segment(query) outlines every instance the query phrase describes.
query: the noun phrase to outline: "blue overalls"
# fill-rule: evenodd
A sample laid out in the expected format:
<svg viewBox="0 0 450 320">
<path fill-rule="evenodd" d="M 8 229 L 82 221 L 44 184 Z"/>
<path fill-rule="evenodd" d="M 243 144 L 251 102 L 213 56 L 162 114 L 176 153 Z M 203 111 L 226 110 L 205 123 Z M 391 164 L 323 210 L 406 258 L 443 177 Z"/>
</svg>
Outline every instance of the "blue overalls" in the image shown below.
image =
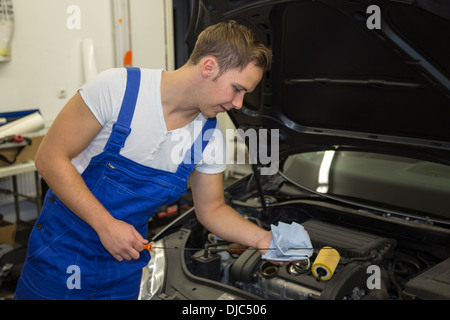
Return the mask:
<svg viewBox="0 0 450 320">
<path fill-rule="evenodd" d="M 148 264 L 151 256 L 147 250 L 142 251 L 138 260 L 117 262 L 103 247 L 95 231 L 66 207 L 50 189 L 46 196 L 41 214 L 30 235 L 27 258 L 16 290 L 15 299 L 134 299 L 138 297 L 142 268 Z M 161 206 L 175 201 L 183 195 L 186 190 L 189 176 L 200 159 L 203 151 L 209 140 L 216 125 L 216 119 L 208 119 L 196 140 L 175 173 L 148 167 L 135 162 L 119 154 L 131 130 L 130 126 L 133 116 L 140 85 L 140 68 L 127 68 L 127 85 L 119 116 L 103 152 L 92 159 L 82 176 L 90 190 L 113 216 L 130 224 L 145 238 L 148 220 Z M 202 147 L 194 148 L 194 144 Z"/>
</svg>

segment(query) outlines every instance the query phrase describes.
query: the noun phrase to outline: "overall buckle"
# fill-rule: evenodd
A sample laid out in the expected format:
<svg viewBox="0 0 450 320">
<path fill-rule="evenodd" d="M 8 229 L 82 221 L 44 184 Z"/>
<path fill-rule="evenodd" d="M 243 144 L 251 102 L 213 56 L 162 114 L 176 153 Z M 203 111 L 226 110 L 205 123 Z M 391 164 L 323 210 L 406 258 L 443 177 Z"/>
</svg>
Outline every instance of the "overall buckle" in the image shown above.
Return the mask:
<svg viewBox="0 0 450 320">
<path fill-rule="evenodd" d="M 131 128 L 120 124 L 121 123 L 115 123 L 112 129 L 111 138 L 110 142 L 111 142 L 122 147 L 123 147 L 127 138 L 131 131 Z"/>
</svg>

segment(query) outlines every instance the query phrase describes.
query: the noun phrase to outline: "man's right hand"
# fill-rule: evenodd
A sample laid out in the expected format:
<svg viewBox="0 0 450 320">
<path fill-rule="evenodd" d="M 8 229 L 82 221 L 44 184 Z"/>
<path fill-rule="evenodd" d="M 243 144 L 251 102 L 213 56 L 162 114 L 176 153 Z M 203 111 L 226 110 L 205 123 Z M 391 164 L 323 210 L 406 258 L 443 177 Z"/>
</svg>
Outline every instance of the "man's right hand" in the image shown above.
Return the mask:
<svg viewBox="0 0 450 320">
<path fill-rule="evenodd" d="M 143 245 L 148 243 L 148 240 L 144 239 L 140 233 L 131 225 L 123 221 L 119 220 L 113 219 L 98 232 L 100 240 L 105 249 L 118 261 L 137 259 L 140 257 L 140 253 L 143 249 Z"/>
</svg>

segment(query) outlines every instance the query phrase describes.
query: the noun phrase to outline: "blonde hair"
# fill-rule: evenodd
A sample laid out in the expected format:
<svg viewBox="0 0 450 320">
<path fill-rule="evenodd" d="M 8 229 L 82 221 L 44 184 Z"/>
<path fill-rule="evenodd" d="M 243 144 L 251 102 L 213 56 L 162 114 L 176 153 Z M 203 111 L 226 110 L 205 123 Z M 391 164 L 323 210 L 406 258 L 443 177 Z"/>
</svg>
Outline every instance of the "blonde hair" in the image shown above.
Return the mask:
<svg viewBox="0 0 450 320">
<path fill-rule="evenodd" d="M 226 71 L 237 68 L 244 69 L 249 63 L 253 63 L 265 71 L 270 69 L 272 54 L 271 50 L 264 45 L 258 40 L 253 32 L 244 26 L 237 23 L 236 21 L 230 20 L 231 21 L 222 22 L 208 27 L 200 33 L 188 62 L 195 65 L 203 58 L 207 56 L 213 56 L 217 60 L 219 67 L 219 72 L 218 77 Z"/>
</svg>

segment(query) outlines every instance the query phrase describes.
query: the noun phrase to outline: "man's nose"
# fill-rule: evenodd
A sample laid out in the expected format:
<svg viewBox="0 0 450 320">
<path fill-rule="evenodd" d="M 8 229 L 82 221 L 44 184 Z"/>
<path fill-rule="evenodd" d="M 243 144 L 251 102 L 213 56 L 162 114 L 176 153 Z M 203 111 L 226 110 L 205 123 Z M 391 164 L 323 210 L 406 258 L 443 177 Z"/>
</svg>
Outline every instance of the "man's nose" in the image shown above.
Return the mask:
<svg viewBox="0 0 450 320">
<path fill-rule="evenodd" d="M 244 94 L 236 94 L 232 102 L 232 105 L 234 109 L 240 110 L 242 108 L 243 104 Z"/>
</svg>

